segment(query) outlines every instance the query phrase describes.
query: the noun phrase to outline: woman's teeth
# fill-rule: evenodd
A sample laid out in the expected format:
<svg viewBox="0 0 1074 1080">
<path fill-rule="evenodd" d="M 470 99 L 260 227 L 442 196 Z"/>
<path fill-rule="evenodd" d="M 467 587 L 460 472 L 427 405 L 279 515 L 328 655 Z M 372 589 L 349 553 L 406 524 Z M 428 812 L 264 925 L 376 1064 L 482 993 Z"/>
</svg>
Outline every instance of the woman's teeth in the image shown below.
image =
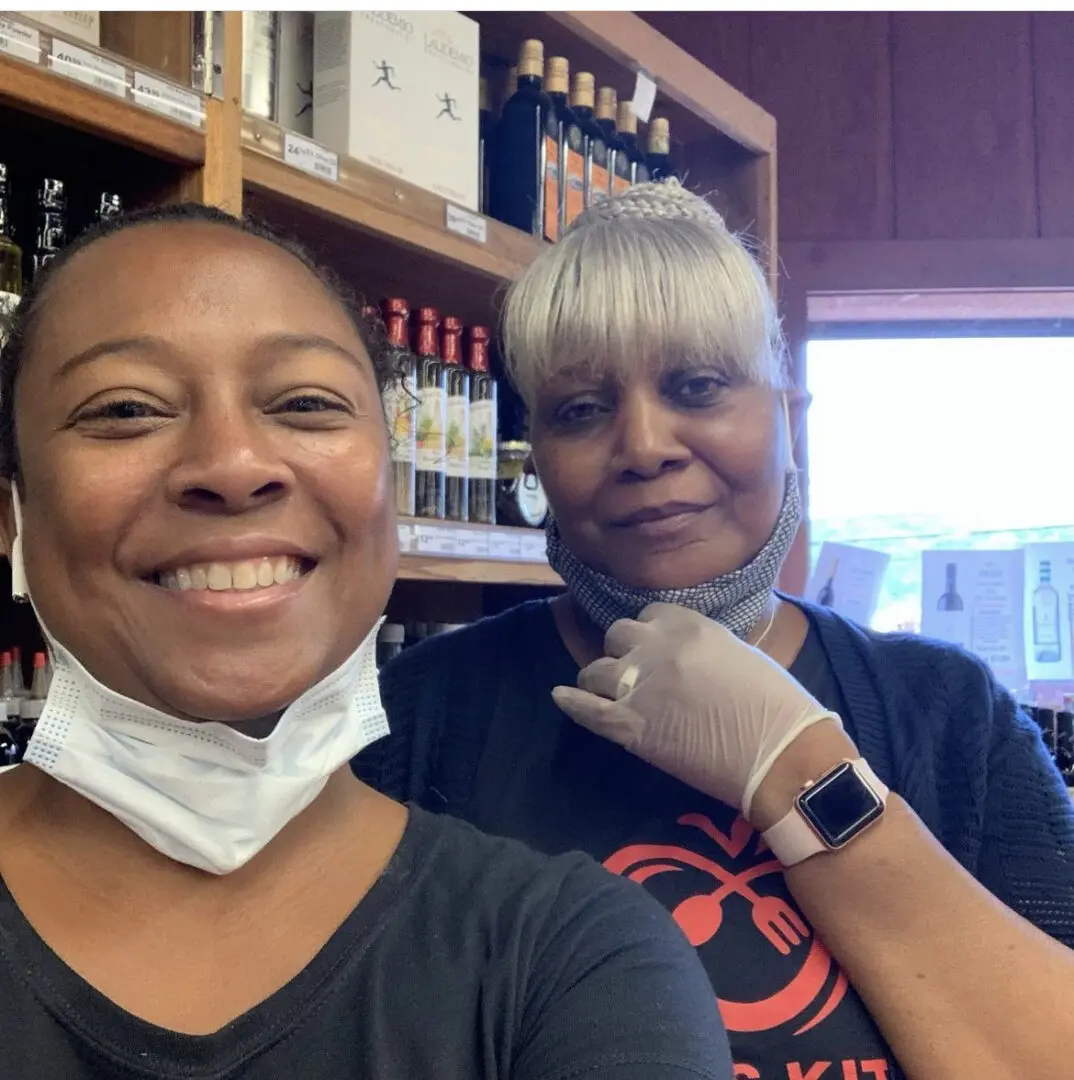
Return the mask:
<svg viewBox="0 0 1074 1080">
<path fill-rule="evenodd" d="M 288 556 L 225 563 L 216 562 L 176 568 L 159 574 L 157 578 L 159 584 L 165 588 L 179 591 L 207 589 L 213 591 L 248 590 L 286 584 L 302 576 L 303 568 L 300 558 Z"/>
</svg>

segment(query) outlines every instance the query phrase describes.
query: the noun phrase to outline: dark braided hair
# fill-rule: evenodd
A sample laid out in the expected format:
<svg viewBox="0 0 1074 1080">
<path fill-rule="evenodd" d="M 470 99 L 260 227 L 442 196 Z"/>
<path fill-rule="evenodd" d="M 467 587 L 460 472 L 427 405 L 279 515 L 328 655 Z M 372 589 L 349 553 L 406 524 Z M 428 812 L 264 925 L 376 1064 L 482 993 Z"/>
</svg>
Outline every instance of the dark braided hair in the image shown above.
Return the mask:
<svg viewBox="0 0 1074 1080">
<path fill-rule="evenodd" d="M 108 219 L 89 228 L 66 247 L 36 275 L 14 311 L 0 325 L 0 454 L 0 478 L 18 478 L 19 468 L 14 401 L 18 377 L 40 321 L 46 317 L 56 280 L 65 266 L 81 252 L 101 239 L 141 225 L 200 223 L 213 224 L 264 240 L 289 254 L 309 270 L 340 305 L 353 323 L 371 359 L 381 389 L 396 379 L 398 360 L 388 344 L 381 317 L 364 314 L 357 298 L 345 283 L 330 271 L 318 265 L 308 251 L 296 242 L 281 236 L 262 223 L 198 203 L 185 203 L 142 209 Z"/>
</svg>

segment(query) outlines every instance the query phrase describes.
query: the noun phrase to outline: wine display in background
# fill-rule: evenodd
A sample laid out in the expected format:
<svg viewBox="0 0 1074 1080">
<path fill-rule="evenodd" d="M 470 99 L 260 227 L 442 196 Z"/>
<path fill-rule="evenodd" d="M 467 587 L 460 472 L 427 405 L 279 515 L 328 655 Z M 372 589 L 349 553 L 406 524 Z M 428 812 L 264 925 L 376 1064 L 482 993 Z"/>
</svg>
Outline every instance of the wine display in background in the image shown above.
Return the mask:
<svg viewBox="0 0 1074 1080">
<path fill-rule="evenodd" d="M 608 165 L 608 150 L 603 130 L 596 120 L 595 107 L 595 77 L 589 72 L 577 72 L 574 78 L 571 101 L 572 113 L 584 136 L 583 157 L 584 205 L 589 206 L 598 198 L 606 197 L 609 183 Z"/>
<path fill-rule="evenodd" d="M 384 301 L 383 315 L 395 378 L 384 392 L 385 413 L 390 437 L 396 512 L 404 516 L 414 516 L 416 512 L 416 434 L 415 415 L 417 408 L 417 361 L 409 346 L 409 309 L 405 299 L 391 298 Z"/>
<path fill-rule="evenodd" d="M 488 79 L 482 75 L 479 80 L 479 139 L 478 150 L 480 187 L 479 194 L 479 211 L 483 214 L 489 214 L 489 190 L 495 122 L 489 101 Z"/>
<path fill-rule="evenodd" d="M 957 588 L 957 563 L 947 563 L 945 570 L 946 587 L 944 592 L 940 597 L 937 603 L 937 610 L 943 612 L 960 612 L 964 610 L 964 604 Z"/>
<path fill-rule="evenodd" d="M 678 178 L 671 161 L 670 124 L 666 118 L 654 117 L 651 121 L 648 132 L 647 153 L 647 165 L 651 181 L 663 181 L 670 178 Z"/>
<path fill-rule="evenodd" d="M 833 607 L 836 600 L 834 586 L 835 580 L 838 570 L 838 558 L 833 563 L 830 573 L 817 597 L 816 601 L 820 606 Z"/>
<path fill-rule="evenodd" d="M 23 278 L 23 252 L 14 239 L 14 230 L 11 212 L 9 177 L 9 169 L 5 163 L 0 163 L 0 319 L 14 311 L 22 294 Z M 3 328 L 0 324 L 0 344 L 3 340 Z"/>
<path fill-rule="evenodd" d="M 494 165 L 490 183 L 490 210 L 492 216 L 505 223 L 535 236 L 544 236 L 546 155 L 546 133 L 553 104 L 543 89 L 543 43 L 531 38 L 522 44 L 519 57 L 517 89 L 505 102 L 495 132 Z"/>
<path fill-rule="evenodd" d="M 37 191 L 35 211 L 34 245 L 30 262 L 30 278 L 34 277 L 54 258 L 67 242 L 67 197 L 63 180 L 47 177 L 42 179 Z"/>
<path fill-rule="evenodd" d="M 496 523 L 496 486 L 498 433 L 497 382 L 490 374 L 488 348 L 490 332 L 487 327 L 475 326 L 470 329 L 467 364 L 470 374 L 470 402 L 469 485 L 469 521 L 491 525 Z"/>
<path fill-rule="evenodd" d="M 417 310 L 414 349 L 417 359 L 417 381 L 418 407 L 416 441 L 416 516 L 442 520 L 445 515 L 446 395 L 443 363 L 440 356 L 438 343 L 439 313 L 429 306 Z"/>
<path fill-rule="evenodd" d="M 445 478 L 444 515 L 447 520 L 468 521 L 468 499 L 470 420 L 470 377 L 468 369 L 463 365 L 462 348 L 463 323 L 458 318 L 449 315 L 443 319 L 441 345 L 446 400 L 446 420 L 444 468 Z"/>
</svg>

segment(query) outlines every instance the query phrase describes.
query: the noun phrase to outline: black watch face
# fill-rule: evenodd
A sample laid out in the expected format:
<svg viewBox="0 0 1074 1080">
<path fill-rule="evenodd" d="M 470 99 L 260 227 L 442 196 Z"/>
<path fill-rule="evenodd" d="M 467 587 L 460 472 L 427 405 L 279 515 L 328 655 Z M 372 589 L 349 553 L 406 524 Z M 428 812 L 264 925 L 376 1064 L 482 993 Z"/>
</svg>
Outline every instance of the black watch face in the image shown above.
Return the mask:
<svg viewBox="0 0 1074 1080">
<path fill-rule="evenodd" d="M 812 787 L 799 796 L 798 804 L 802 813 L 829 848 L 840 848 L 882 814 L 883 803 L 858 775 L 848 762 L 834 770 Z"/>
</svg>

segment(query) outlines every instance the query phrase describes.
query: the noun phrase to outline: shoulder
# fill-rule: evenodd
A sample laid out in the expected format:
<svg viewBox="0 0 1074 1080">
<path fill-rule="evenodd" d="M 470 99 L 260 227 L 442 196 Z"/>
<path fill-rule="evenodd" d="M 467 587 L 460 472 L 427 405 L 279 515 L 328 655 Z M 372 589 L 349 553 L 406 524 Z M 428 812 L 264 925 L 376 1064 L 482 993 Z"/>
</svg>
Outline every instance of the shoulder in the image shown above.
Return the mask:
<svg viewBox="0 0 1074 1080">
<path fill-rule="evenodd" d="M 519 1075 L 554 1076 L 567 1067 L 624 1076 L 730 1078 L 732 1065 L 710 982 L 695 952 L 666 910 L 639 885 L 610 874 L 583 853 L 551 857 L 538 854 L 517 841 L 487 836 L 458 820 L 439 819 L 441 857 L 449 860 L 452 889 L 480 899 L 491 954 L 511 964 L 514 985 L 523 1003 Z"/>
</svg>

